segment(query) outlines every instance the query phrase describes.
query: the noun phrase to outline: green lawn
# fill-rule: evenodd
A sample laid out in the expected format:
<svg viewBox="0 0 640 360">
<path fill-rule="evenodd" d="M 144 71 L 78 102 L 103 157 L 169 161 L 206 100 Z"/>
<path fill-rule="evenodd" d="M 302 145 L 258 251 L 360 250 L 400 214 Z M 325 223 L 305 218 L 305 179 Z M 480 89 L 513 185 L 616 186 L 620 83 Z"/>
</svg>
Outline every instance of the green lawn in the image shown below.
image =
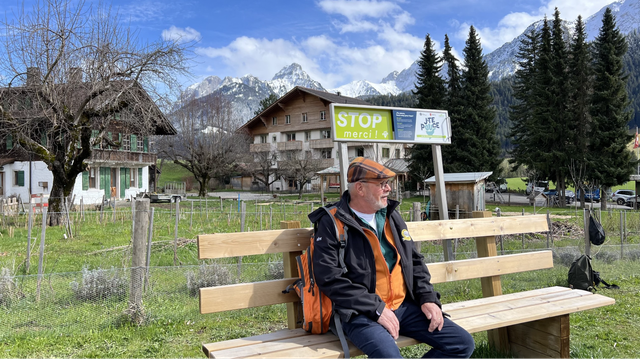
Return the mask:
<svg viewBox="0 0 640 360">
<path fill-rule="evenodd" d="M 506 179 L 509 191 L 520 191 L 525 192 L 527 184 L 521 178 L 517 178 L 510 178 Z M 621 189 L 635 190 L 635 182 L 629 181 L 622 185 L 612 187 L 612 191 L 615 191 Z M 555 185 L 551 180 L 548 187 L 552 189 L 555 188 Z M 571 190 L 575 192 L 575 188 L 573 186 L 569 186 L 567 189 Z"/>
</svg>

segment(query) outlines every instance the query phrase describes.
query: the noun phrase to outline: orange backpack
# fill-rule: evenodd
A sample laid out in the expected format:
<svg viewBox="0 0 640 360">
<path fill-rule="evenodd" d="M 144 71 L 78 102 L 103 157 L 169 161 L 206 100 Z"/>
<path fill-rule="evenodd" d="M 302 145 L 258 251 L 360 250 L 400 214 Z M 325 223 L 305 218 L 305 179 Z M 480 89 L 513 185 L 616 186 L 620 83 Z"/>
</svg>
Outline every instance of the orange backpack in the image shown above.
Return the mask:
<svg viewBox="0 0 640 360">
<path fill-rule="evenodd" d="M 333 305 L 331 301 L 325 294 L 321 292 L 316 283 L 313 270 L 313 259 L 315 231 L 317 230 L 317 222 L 314 226 L 314 234 L 312 234 L 310 244 L 303 255 L 296 257 L 298 272 L 300 277 L 282 293 L 288 293 L 294 289 L 301 299 L 302 309 L 302 328 L 308 332 L 315 334 L 324 334 L 330 330 L 330 324 L 332 315 L 334 316 L 336 328 L 345 352 L 345 358 L 349 357 L 348 347 L 342 333 L 340 320 L 338 315 L 333 313 Z M 343 273 L 346 273 L 346 266 L 344 262 L 344 251 L 346 247 L 348 227 L 334 217 L 331 211 L 336 206 L 332 206 L 326 207 L 322 207 L 330 217 L 334 225 L 340 243 L 339 258 Z"/>
</svg>

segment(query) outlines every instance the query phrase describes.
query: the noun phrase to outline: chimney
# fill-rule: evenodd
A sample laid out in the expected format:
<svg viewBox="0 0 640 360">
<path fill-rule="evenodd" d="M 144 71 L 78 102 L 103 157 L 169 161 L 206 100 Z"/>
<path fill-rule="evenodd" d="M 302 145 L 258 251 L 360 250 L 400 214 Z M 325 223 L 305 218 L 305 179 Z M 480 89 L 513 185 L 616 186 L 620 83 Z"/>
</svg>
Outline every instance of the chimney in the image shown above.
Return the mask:
<svg viewBox="0 0 640 360">
<path fill-rule="evenodd" d="M 341 92 L 339 91 L 337 91 L 336 94 L 337 96 L 341 96 Z"/>
<path fill-rule="evenodd" d="M 80 83 L 82 82 L 82 78 L 83 72 L 82 74 L 82 69 L 78 67 L 73 67 L 69 69 L 69 78 L 68 82 L 71 83 Z"/>
<path fill-rule="evenodd" d="M 41 73 L 39 68 L 37 67 L 28 67 L 27 70 L 27 75 L 26 86 L 33 86 L 40 85 L 41 83 Z"/>
</svg>

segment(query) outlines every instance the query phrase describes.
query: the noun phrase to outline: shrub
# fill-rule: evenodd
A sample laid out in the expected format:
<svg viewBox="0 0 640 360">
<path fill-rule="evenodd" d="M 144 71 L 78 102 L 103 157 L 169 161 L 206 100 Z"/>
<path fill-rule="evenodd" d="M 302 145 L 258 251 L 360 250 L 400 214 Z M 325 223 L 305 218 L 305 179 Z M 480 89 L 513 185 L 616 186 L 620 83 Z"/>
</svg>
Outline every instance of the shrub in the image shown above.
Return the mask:
<svg viewBox="0 0 640 360">
<path fill-rule="evenodd" d="M 265 276 L 267 280 L 284 279 L 284 267 L 282 262 L 278 261 L 273 261 L 269 260 L 268 265 L 268 270 L 267 268 L 268 273 Z"/>
<path fill-rule="evenodd" d="M 567 267 L 570 267 L 574 260 L 578 258 L 580 254 L 579 250 L 575 248 L 564 248 L 562 249 L 554 250 L 553 254 L 554 256 L 554 262 L 561 264 Z"/>
<path fill-rule="evenodd" d="M 70 284 L 76 299 L 83 301 L 93 301 L 102 300 L 110 298 L 124 299 L 127 293 L 128 285 L 127 280 L 120 271 L 113 268 L 109 271 L 102 269 L 89 270 L 83 267 L 82 274 L 82 279 L 80 284 L 74 281 Z"/>
<path fill-rule="evenodd" d="M 608 252 L 600 251 L 602 252 L 597 252 L 594 257 L 594 259 L 596 259 L 605 263 L 610 264 L 619 259 L 619 254 Z"/>
<path fill-rule="evenodd" d="M 11 302 L 18 299 L 22 297 L 23 295 L 16 285 L 14 280 L 16 276 L 13 276 L 8 268 L 2 268 L 0 271 L 0 306 L 10 306 Z"/>
<path fill-rule="evenodd" d="M 188 293 L 192 296 L 197 296 L 200 288 L 224 285 L 232 284 L 235 283 L 235 279 L 229 270 L 225 267 L 214 263 L 212 264 L 204 264 L 204 263 L 199 266 L 197 271 L 190 271 L 186 273 Z"/>
</svg>

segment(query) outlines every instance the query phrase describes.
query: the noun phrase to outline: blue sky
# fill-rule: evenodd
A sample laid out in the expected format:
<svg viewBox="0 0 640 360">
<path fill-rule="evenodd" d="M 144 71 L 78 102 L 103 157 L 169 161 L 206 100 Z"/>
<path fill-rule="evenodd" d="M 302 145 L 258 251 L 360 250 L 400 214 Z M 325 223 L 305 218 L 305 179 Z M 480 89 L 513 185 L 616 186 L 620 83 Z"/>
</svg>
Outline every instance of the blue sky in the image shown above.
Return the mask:
<svg viewBox="0 0 640 360">
<path fill-rule="evenodd" d="M 564 19 L 575 20 L 580 13 L 585 18 L 612 1 L 608 0 L 385 0 L 299 0 L 295 1 L 231 0 L 114 0 L 113 5 L 138 33 L 141 39 L 152 41 L 161 38 L 190 40 L 195 41 L 196 62 L 193 67 L 194 78 L 185 80 L 185 86 L 212 75 L 237 77 L 250 74 L 267 81 L 283 67 L 295 62 L 326 88 L 334 88 L 355 80 L 366 80 L 377 82 L 394 70 L 401 71 L 417 59 L 422 48 L 426 34 L 430 34 L 440 51 L 447 33 L 455 51 L 460 58 L 469 27 L 473 25 L 479 32 L 485 54 L 518 36 L 530 24 L 546 15 L 551 17 L 557 5 Z M 16 0 L 0 0 L 0 15 L 16 5 Z"/>
</svg>

